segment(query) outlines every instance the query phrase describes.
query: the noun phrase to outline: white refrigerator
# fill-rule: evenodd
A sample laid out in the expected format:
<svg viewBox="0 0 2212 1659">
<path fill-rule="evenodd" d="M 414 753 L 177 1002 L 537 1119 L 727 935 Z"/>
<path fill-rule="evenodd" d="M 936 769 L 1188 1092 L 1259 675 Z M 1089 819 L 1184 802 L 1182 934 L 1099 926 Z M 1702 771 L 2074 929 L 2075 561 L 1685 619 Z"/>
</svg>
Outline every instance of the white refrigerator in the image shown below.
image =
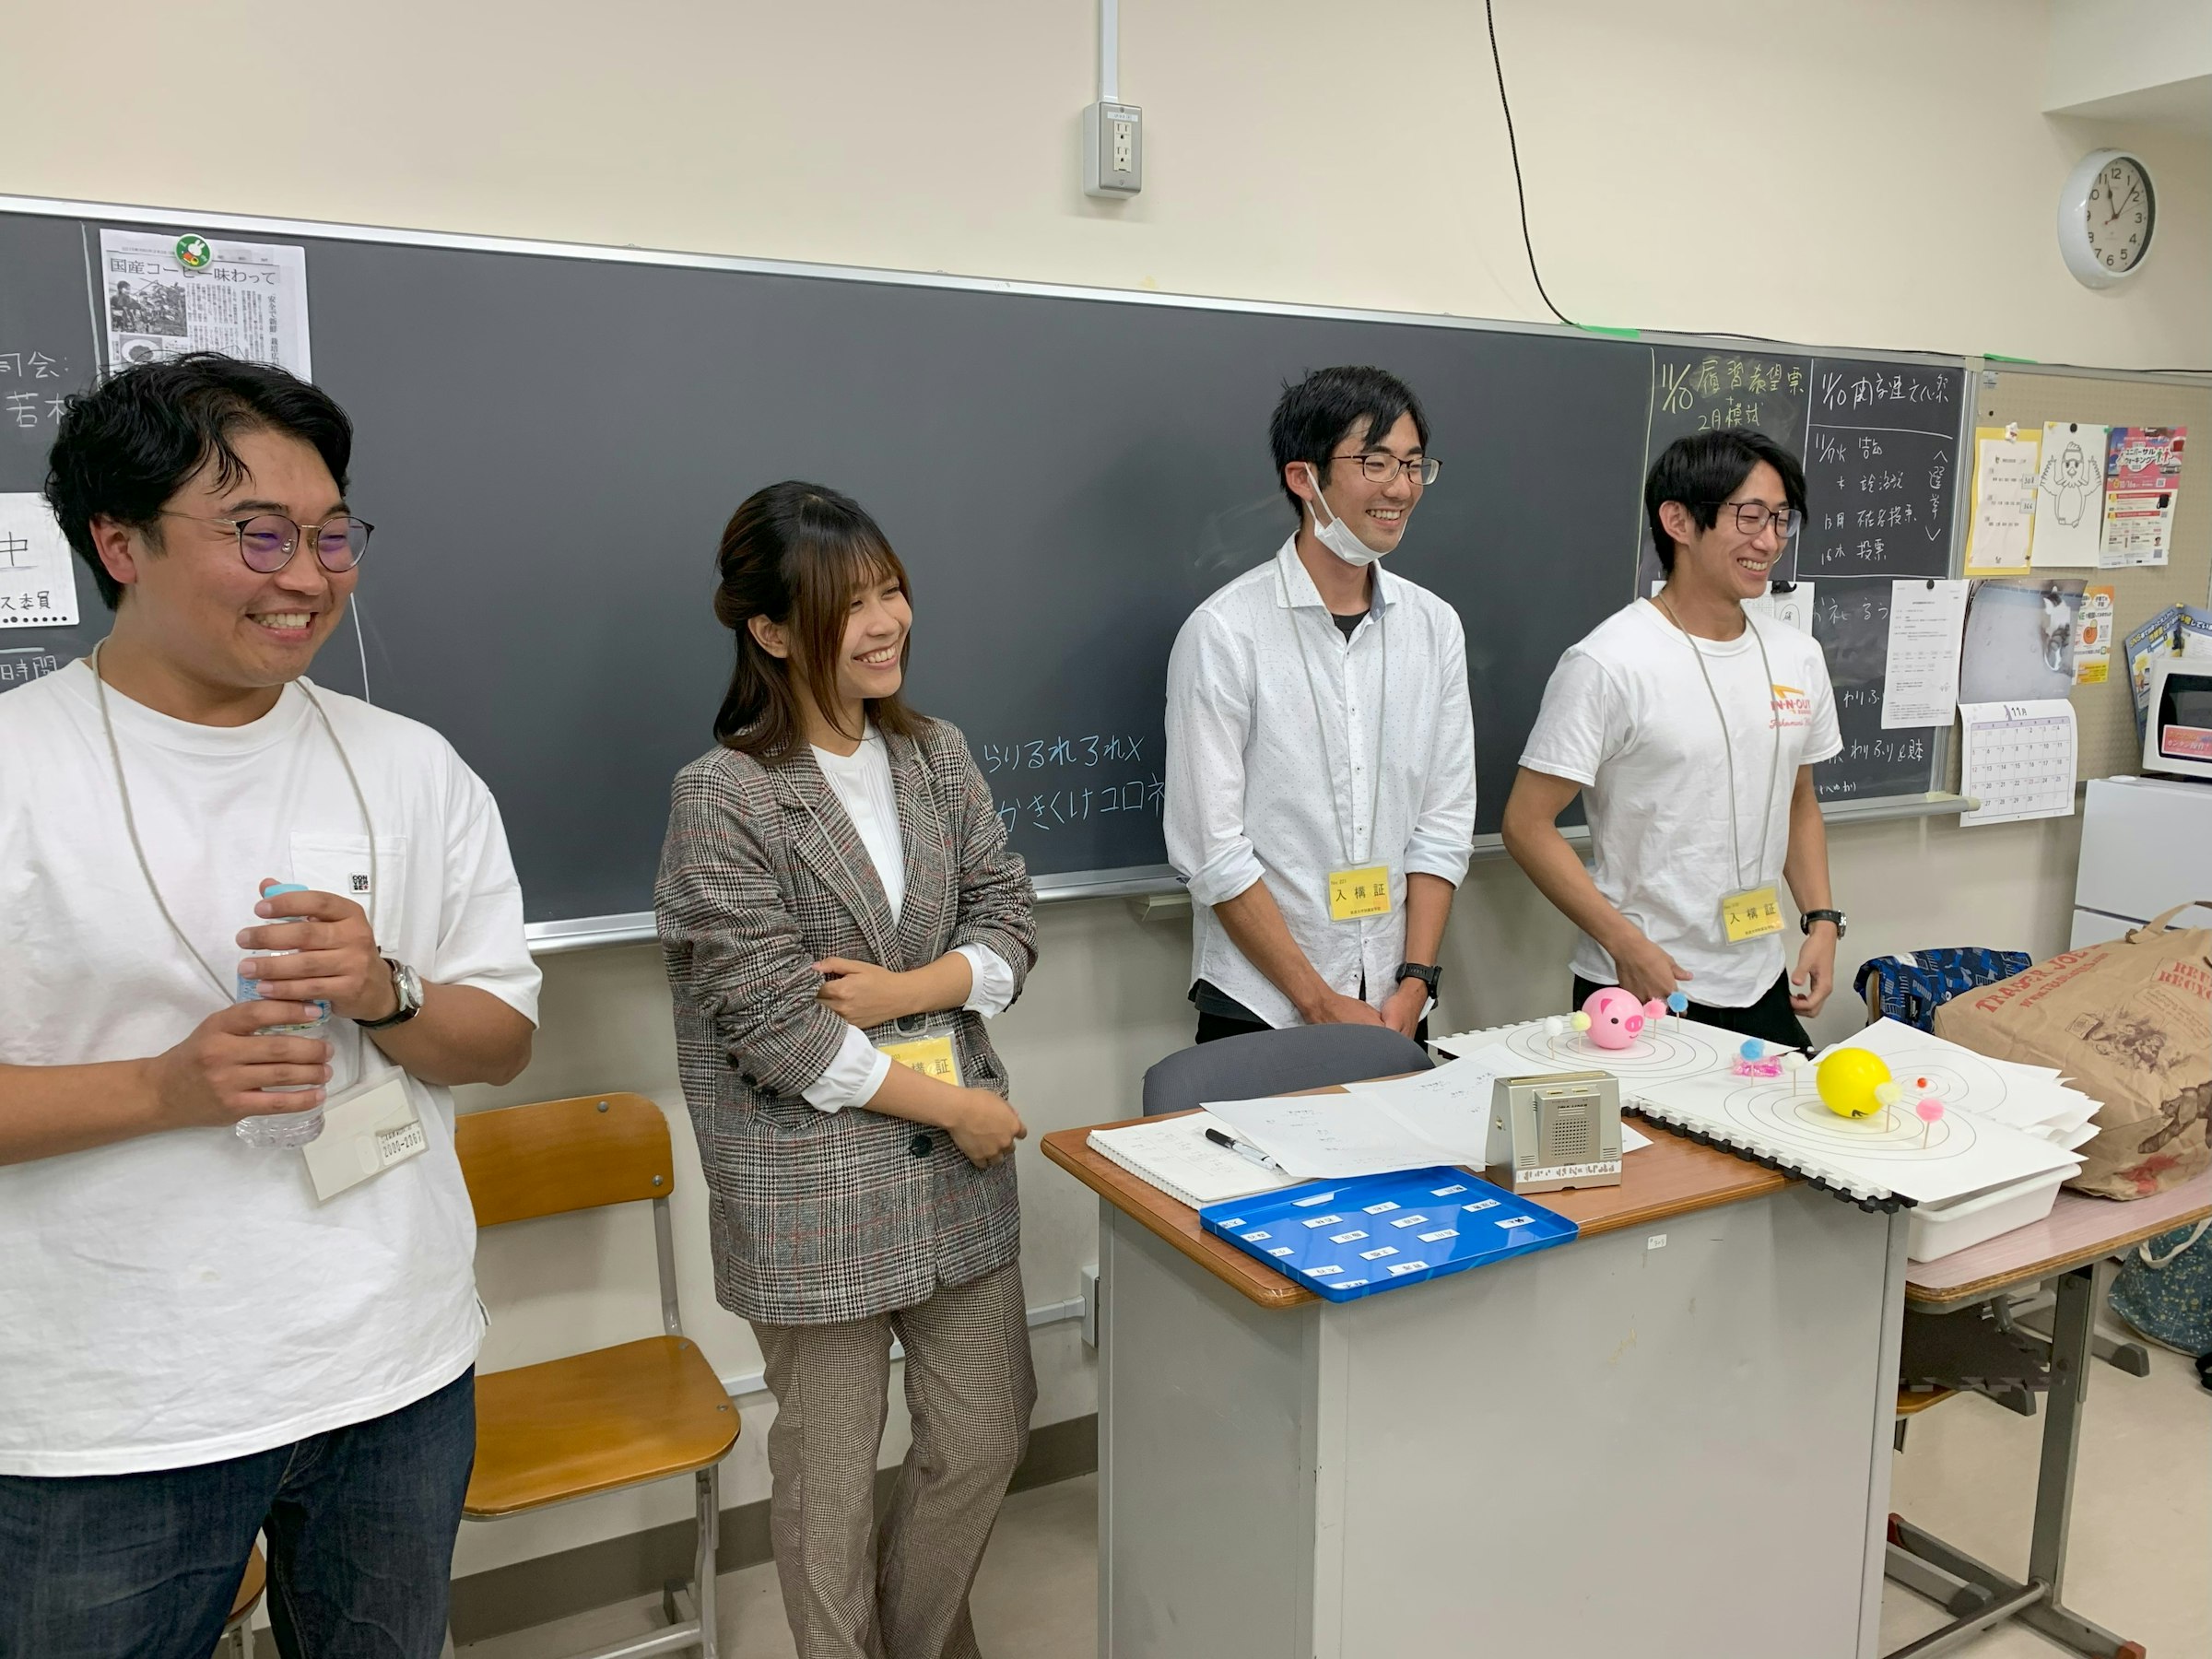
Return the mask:
<svg viewBox="0 0 2212 1659">
<path fill-rule="evenodd" d="M 2131 776 L 2094 780 L 2088 784 L 2070 947 L 2075 947 L 2115 938 L 2174 905 L 2198 900 L 2212 901 L 2212 783 Z M 2212 911 L 2186 912 L 2175 921 L 2197 926 L 2212 923 Z"/>
</svg>

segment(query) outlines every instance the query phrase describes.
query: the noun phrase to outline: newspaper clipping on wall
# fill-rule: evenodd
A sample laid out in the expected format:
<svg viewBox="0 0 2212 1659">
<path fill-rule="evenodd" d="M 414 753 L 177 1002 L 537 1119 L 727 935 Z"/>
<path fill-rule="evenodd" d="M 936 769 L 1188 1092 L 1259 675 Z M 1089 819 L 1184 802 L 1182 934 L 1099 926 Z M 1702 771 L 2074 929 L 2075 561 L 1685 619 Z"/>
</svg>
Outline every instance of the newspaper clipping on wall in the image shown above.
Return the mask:
<svg viewBox="0 0 2212 1659">
<path fill-rule="evenodd" d="M 115 370 L 202 349 L 285 368 L 303 379 L 312 379 L 303 247 L 209 240 L 194 232 L 101 229 L 100 280 L 110 367 Z"/>
</svg>

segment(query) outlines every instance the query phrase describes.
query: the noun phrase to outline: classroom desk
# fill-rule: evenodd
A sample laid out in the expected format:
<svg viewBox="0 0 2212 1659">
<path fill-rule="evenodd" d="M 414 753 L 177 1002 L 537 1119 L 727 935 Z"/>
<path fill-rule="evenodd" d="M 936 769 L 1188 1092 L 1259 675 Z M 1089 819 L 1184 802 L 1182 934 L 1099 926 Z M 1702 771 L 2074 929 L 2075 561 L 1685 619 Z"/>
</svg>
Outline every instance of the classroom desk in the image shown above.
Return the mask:
<svg viewBox="0 0 2212 1659">
<path fill-rule="evenodd" d="M 1928 1659 L 1955 1650 L 1994 1625 L 2014 1618 L 2074 1653 L 2098 1659 L 2141 1659 L 2144 1650 L 2068 1609 L 2063 1604 L 2064 1576 L 2081 1417 L 2091 1371 L 2095 1313 L 2092 1277 L 2096 1263 L 2157 1234 L 2212 1215 L 2212 1171 L 2153 1197 L 2124 1203 L 2063 1191 L 2048 1218 L 1933 1263 L 1908 1265 L 1907 1300 L 1917 1309 L 1941 1313 L 1967 1309 L 2027 1286 L 2055 1281 L 2049 1384 L 2026 1582 L 2001 1573 L 1897 1515 L 1890 1516 L 1888 1573 L 1955 1614 L 1953 1621 L 1888 1655 L 1886 1659 Z"/>
<path fill-rule="evenodd" d="M 1621 1186 L 1542 1195 L 1583 1230 L 1575 1242 L 1348 1303 L 1329 1303 L 1199 1228 L 1194 1212 L 1088 1149 L 1085 1128 L 1046 1135 L 1044 1155 L 1100 1194 L 1100 1654 L 1118 1659 L 1353 1659 L 1415 1652 L 1707 1658 L 1715 1652 L 1874 1659 L 1878 1631 L 1906 1235 L 1902 1216 L 1868 1212 L 1651 1124 L 1652 1147 L 1626 1158 Z"/>
</svg>

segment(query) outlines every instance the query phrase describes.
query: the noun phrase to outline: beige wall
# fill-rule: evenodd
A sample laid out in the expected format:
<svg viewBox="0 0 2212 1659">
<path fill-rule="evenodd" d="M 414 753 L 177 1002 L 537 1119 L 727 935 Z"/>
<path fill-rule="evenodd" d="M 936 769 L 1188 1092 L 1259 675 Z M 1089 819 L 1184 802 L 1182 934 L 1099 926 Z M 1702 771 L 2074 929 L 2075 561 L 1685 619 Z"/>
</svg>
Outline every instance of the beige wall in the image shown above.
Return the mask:
<svg viewBox="0 0 2212 1659">
<path fill-rule="evenodd" d="M 1147 111 L 1147 191 L 1132 204 L 1095 204 L 1079 194 L 1077 111 L 1094 95 L 1091 0 L 580 5 L 170 6 L 130 0 L 90 8 L 6 0 L 0 22 L 11 72 L 0 192 L 1504 318 L 1536 317 L 1477 5 L 1424 0 L 1364 10 L 1326 0 L 1124 0 L 1123 94 Z M 1718 0 L 1698 6 L 1500 0 L 1499 20 L 1547 285 L 1571 314 L 1596 324 L 1759 334 L 1818 344 L 1990 351 L 2120 367 L 2212 361 L 2212 151 L 2199 138 L 2044 119 L 2045 17 L 2022 0 Z M 1048 910 L 1041 971 L 998 1032 L 1033 1133 L 1129 1112 L 1143 1065 L 1186 1040 L 1187 924 L 1138 924 L 1117 901 Z M 1853 916 L 1851 955 L 1946 942 L 2056 948 L 2064 940 L 2077 835 L 2071 822 L 1967 831 L 1933 821 L 1861 828 L 1836 836 L 1836 890 Z M 486 1363 L 498 1367 L 651 1329 L 651 1241 L 642 1216 L 512 1227 L 485 1239 L 479 1271 L 495 1319 Z M 467 1105 L 624 1087 L 678 1106 L 664 995 L 652 952 L 632 948 L 550 959 L 538 1057 L 522 1083 Z M 1447 943 L 1446 1025 L 1496 1022 L 1545 1011 L 1563 997 L 1567 930 L 1510 866 L 1490 862 L 1470 876 Z M 2064 274 L 2051 229 L 2058 186 L 2080 152 L 2108 141 L 2132 144 L 2158 172 L 2166 216 L 2156 261 L 2127 291 L 2092 295 Z M 465 1572 L 687 1513 L 675 1489 L 612 1498 L 465 1535 L 457 1564 Z M 1030 1304 L 1065 1301 L 1093 1249 L 1091 1207 L 1033 1152 L 1022 1154 Z M 749 1333 L 712 1305 L 696 1171 L 678 1182 L 683 1287 L 694 1330 L 725 1376 L 758 1369 Z M 1092 1379 L 1074 1325 L 1037 1333 L 1045 1421 L 1091 1410 Z M 727 1501 L 762 1496 L 766 1400 L 750 1398 Z"/>
</svg>

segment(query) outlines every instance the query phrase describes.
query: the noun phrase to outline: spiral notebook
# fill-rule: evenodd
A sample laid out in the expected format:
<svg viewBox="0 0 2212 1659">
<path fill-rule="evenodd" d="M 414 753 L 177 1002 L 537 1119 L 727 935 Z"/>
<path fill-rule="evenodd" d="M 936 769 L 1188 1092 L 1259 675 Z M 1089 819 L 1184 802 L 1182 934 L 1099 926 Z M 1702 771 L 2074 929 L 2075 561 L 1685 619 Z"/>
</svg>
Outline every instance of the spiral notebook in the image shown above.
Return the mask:
<svg viewBox="0 0 2212 1659">
<path fill-rule="evenodd" d="M 1227 1133 L 1227 1126 L 1205 1111 L 1092 1133 L 1087 1138 L 1088 1146 L 1112 1162 L 1192 1207 L 1271 1192 L 1293 1184 L 1291 1176 L 1257 1163 L 1206 1137 L 1208 1127 Z"/>
</svg>

